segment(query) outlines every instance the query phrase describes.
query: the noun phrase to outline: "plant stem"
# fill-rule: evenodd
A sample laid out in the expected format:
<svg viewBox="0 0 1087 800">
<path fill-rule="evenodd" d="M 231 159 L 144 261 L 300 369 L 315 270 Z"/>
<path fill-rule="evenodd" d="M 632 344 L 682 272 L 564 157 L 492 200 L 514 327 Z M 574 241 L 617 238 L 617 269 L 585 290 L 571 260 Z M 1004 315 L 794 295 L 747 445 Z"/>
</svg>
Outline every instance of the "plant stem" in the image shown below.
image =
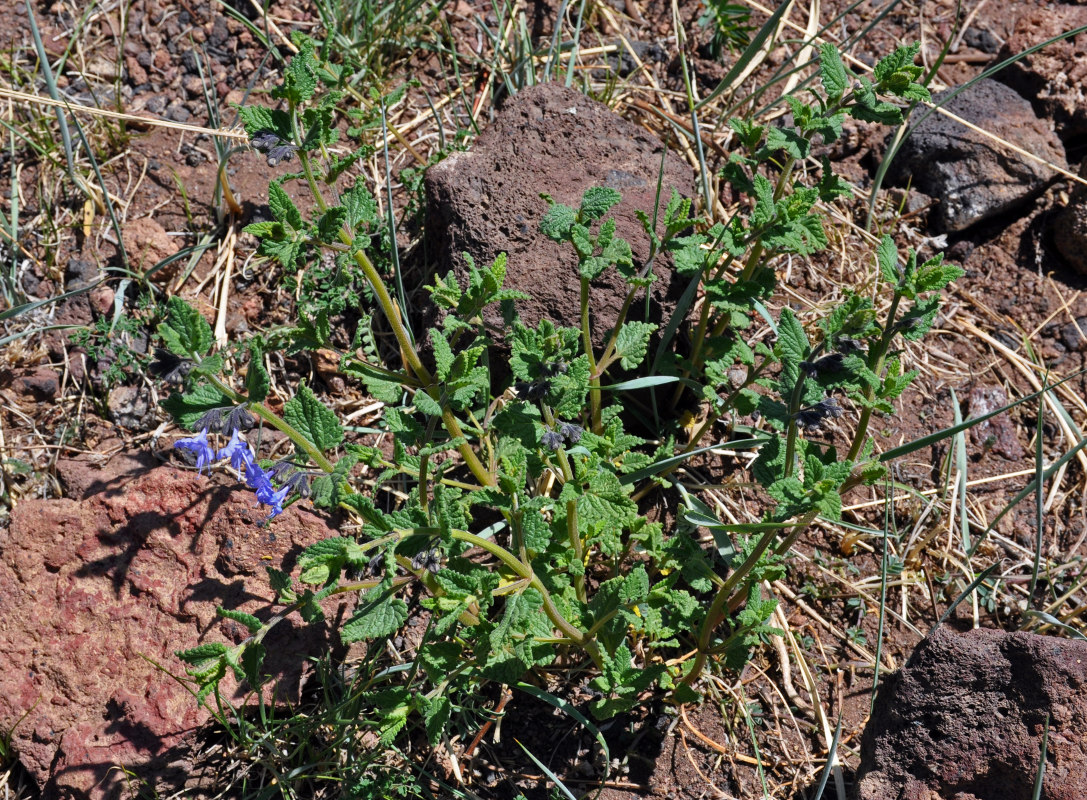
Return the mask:
<svg viewBox="0 0 1087 800">
<path fill-rule="evenodd" d="M 568 500 L 566 504 L 567 533 L 570 544 L 579 563 L 584 564 L 584 550 L 579 531 L 578 516 L 576 500 Z M 568 457 L 564 449 L 560 446 L 557 455 L 565 484 L 575 480 L 575 476 Z M 587 598 L 584 573 L 574 575 L 575 591 L 580 602 L 587 602 Z M 555 420 L 551 410 L 546 404 L 541 404 L 541 409 L 544 420 L 550 428 L 554 428 Z"/>
<path fill-rule="evenodd" d="M 601 416 L 601 384 L 593 349 L 589 318 L 590 283 L 588 278 L 580 277 L 580 309 L 581 329 L 584 349 L 587 357 L 590 370 L 590 384 L 589 388 L 591 416 L 591 427 L 594 433 L 600 434 L 602 429 Z"/>
<path fill-rule="evenodd" d="M 897 290 L 893 297 L 889 311 L 886 325 L 874 355 L 874 363 L 871 368 L 874 374 L 881 380 L 886 358 L 895 330 L 895 319 L 902 296 Z M 872 413 L 871 405 L 867 405 L 862 409 L 858 423 L 846 460 L 855 461 L 863 447 Z M 875 396 L 876 388 L 870 386 L 865 389 L 865 399 L 871 403 Z"/>
</svg>

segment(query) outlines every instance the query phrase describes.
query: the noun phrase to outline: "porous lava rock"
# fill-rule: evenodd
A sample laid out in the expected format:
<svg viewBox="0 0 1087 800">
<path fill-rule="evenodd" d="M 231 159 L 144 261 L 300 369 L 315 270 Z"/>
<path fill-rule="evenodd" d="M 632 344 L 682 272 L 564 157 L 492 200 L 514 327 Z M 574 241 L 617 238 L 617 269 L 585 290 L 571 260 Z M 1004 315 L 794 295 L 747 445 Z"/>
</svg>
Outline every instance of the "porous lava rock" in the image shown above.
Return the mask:
<svg viewBox="0 0 1087 800">
<path fill-rule="evenodd" d="M 1064 260 L 1079 272 L 1087 274 L 1087 186 L 1077 183 L 1073 189 L 1067 206 L 1057 213 L 1053 225 L 1053 238 L 1056 248 Z M 1079 173 L 1081 178 L 1087 178 L 1087 158 L 1081 165 Z"/>
<path fill-rule="evenodd" d="M 941 230 L 953 232 L 961 231 L 981 221 L 1014 209 L 1042 191 L 1057 176 L 1051 169 L 1014 151 L 944 115 L 934 112 L 923 119 L 902 146 L 891 167 L 891 180 L 902 185 L 909 181 L 915 188 L 939 200 L 933 221 Z M 1064 151 L 1049 122 L 1038 118 L 1027 100 L 1005 85 L 986 78 L 950 100 L 944 107 L 959 117 L 1029 152 L 1063 168 L 1065 164 Z M 934 100 L 939 103 L 947 93 L 936 93 Z"/>
<path fill-rule="evenodd" d="M 1070 144 L 1087 134 L 1087 33 L 1054 42 L 1026 56 L 997 73 L 998 79 L 1031 100 L 1039 115 L 1051 119 L 1062 139 Z M 997 56 L 997 61 L 1002 61 L 1073 29 L 1087 26 L 1087 6 L 1053 3 L 1042 6 L 1026 7 Z"/>
<path fill-rule="evenodd" d="M 71 497 L 48 500 L 24 500 L 13 508 L 9 529 L 0 530 L 0 665 L 0 732 L 12 731 L 12 748 L 43 790 L 43 798 L 126 798 L 145 782 L 144 790 L 168 787 L 187 772 L 189 747 L 208 715 L 171 675 L 184 676 L 185 668 L 173 652 L 207 642 L 239 643 L 248 633 L 240 624 L 217 617 L 216 606 L 246 611 L 266 620 L 272 613 L 265 565 L 289 570 L 302 548 L 335 533 L 323 519 L 293 506 L 266 528 L 256 526 L 263 516 L 250 492 L 135 457 L 124 457 L 101 466 L 89 461 L 63 463 L 60 471 Z M 298 699 L 304 655 L 329 645 L 328 625 L 299 628 L 290 618 L 268 634 L 266 671 L 279 680 L 279 698 Z M 237 705 L 246 693 L 230 679 L 223 683 L 226 696 Z M 349 605 L 328 604 L 325 613 L 333 617 L 348 613 Z"/>
<path fill-rule="evenodd" d="M 858 784 L 858 800 L 1027 800 L 1032 797 L 1047 716 L 1049 720 L 1046 769 L 1041 797 L 1047 800 L 1082 800 L 1087 794 L 1087 642 L 1024 633 L 979 629 L 960 634 L 947 625 L 939 627 L 917 647 L 904 667 L 879 688 L 873 713 L 862 737 Z"/>
<path fill-rule="evenodd" d="M 635 212 L 642 211 L 652 218 L 664 145 L 646 130 L 621 118 L 604 105 L 560 84 L 546 83 L 527 88 L 508 99 L 469 152 L 454 153 L 427 171 L 428 230 L 439 254 L 441 275 L 452 269 L 464 286 L 467 282 L 466 252 L 480 265 L 488 265 L 502 252 L 509 254 L 505 287 L 530 293 L 533 299 L 516 303 L 523 322 L 531 326 L 546 318 L 559 325 L 578 326 L 580 317 L 580 292 L 576 254 L 571 246 L 554 242 L 540 232 L 538 223 L 549 207 L 539 194 L 547 193 L 557 202 L 576 208 L 586 188 L 609 186 L 621 192 L 623 200 L 609 212 L 616 219 L 616 233 L 631 243 L 637 267 L 647 259 L 650 245 Z M 608 270 L 592 283 L 593 342 L 599 349 L 616 321 L 628 287 L 614 270 Z M 666 315 L 682 290 L 668 259 L 657 257 L 653 266 L 657 279 L 651 286 L 651 316 L 658 321 Z M 691 168 L 669 152 L 665 157 L 660 209 L 662 213 L 674 189 L 687 198 L 694 194 Z M 484 314 L 489 325 L 501 324 L 500 308 L 492 306 Z"/>
</svg>

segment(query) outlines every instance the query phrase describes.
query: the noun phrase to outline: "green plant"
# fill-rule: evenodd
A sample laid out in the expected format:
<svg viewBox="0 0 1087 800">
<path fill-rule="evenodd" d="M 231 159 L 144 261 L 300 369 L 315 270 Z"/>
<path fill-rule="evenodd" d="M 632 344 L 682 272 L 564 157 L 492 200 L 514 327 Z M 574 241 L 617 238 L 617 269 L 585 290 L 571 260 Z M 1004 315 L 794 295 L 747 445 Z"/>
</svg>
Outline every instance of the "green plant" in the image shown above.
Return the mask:
<svg viewBox="0 0 1087 800">
<path fill-rule="evenodd" d="M 698 20 L 698 24 L 702 27 L 713 26 L 713 35 L 709 44 L 709 51 L 712 58 L 720 58 L 724 52 L 745 47 L 750 43 L 750 35 L 754 28 L 749 23 L 752 11 L 746 6 L 724 0 L 705 0 L 705 10 Z"/>
<path fill-rule="evenodd" d="M 342 508 L 364 522 L 361 534 L 320 541 L 300 555 L 296 577 L 268 569 L 280 619 L 296 612 L 309 623 L 322 617 L 320 601 L 335 594 L 359 593 L 358 610 L 338 631 L 343 643 L 382 640 L 395 634 L 412 614 L 403 590 L 421 584 L 428 625 L 409 668 L 367 677 L 362 694 L 388 745 L 414 720 L 435 744 L 487 681 L 514 685 L 528 670 L 547 665 L 570 676 L 588 673 L 596 716 L 612 717 L 656 690 L 686 701 L 711 658 L 732 669 L 743 666 L 751 648 L 776 630 L 767 624 L 775 605 L 759 588 L 785 575 L 784 559 L 800 530 L 818 516 L 837 521 L 843 492 L 882 476 L 868 430 L 872 414 L 892 412 L 894 400 L 915 376 L 901 366 L 900 347 L 928 332 L 938 312 L 941 292 L 962 270 L 909 252 L 902 261 L 889 235 L 878 245 L 879 296 L 850 295 L 812 326 L 786 307 L 774 321 L 765 306 L 775 291 L 774 259 L 783 254 L 810 255 L 828 244 L 818 204 L 849 191 L 825 161 L 817 185 L 804 185 L 798 169 L 817 139 L 833 140 L 847 114 L 863 121 L 894 122 L 901 111 L 885 97 L 926 97 L 913 62 L 917 46 L 901 48 L 878 64 L 874 81 L 848 73 L 834 47 L 821 48 L 823 91 L 789 99 L 794 124 L 774 127 L 733 119 L 740 147 L 723 175 L 745 202 L 733 218 L 712 223 L 692 215 L 691 202 L 677 196 L 641 219 L 651 255 L 639 266 L 608 213 L 620 198 L 613 189 L 591 188 L 576 209 L 547 200 L 540 229 L 577 252 L 582 311 L 574 327 L 520 322 L 515 305 L 525 295 L 504 288 L 505 256 L 483 267 L 470 262 L 467 286 L 448 274 L 428 287 L 442 321 L 428 331 L 428 356 L 415 346 L 398 297 L 368 255 L 378 207 L 362 180 L 344 180 L 352 159 L 331 153 L 345 78 L 322 61 L 312 41 L 303 36 L 274 96 L 281 106 L 240 108 L 248 133 L 258 148 L 288 150 L 300 168 L 271 182 L 268 199 L 275 219 L 249 225 L 263 254 L 290 274 L 322 250 L 365 279 L 374 308 L 358 308 L 364 322 L 341 368 L 386 404 L 383 419 L 393 453 L 346 440 L 340 420 L 303 384 L 278 416 L 265 403 L 270 381 L 262 360 L 268 340 L 252 340 L 246 369 L 215 352 L 208 322 L 179 298 L 170 298 L 155 372 L 184 384 L 163 403 L 181 425 L 199 433 L 177 443 L 194 454 L 198 469 L 228 457 L 273 517 L 302 496 L 320 508 Z M 642 514 L 638 502 L 671 485 L 669 474 L 706 445 L 719 421 L 728 422 L 731 449 L 757 449 L 752 471 L 771 508 L 757 524 L 725 524 L 684 489 L 680 524 L 668 531 Z M 180 653 L 204 699 L 230 670 L 258 686 L 264 639 L 272 624 L 226 608 L 220 613 L 249 627 L 251 637 L 236 646 L 211 641 Z M 690 310 L 682 305 L 663 327 L 630 316 L 662 253 L 705 295 L 687 352 L 676 348 L 676 332 Z M 629 288 L 618 320 L 599 353 L 593 346 L 592 281 L 606 273 Z M 643 389 L 657 390 L 659 444 L 630 433 L 623 405 Z M 296 452 L 275 462 L 258 459 L 240 433 L 253 420 L 286 434 Z M 330 347 L 328 309 L 317 309 L 286 336 L 285 348 Z M 353 478 L 359 464 L 378 471 L 377 482 L 407 481 L 403 503 L 380 506 Z M 397 363 L 380 363 L 368 325 L 373 313 L 382 315 L 400 351 Z M 840 450 L 820 437 L 829 420 L 844 418 L 844 402 L 860 411 Z M 501 337 L 508 339 L 511 384 L 496 386 L 489 362 Z M 678 411 L 693 404 L 700 413 L 693 436 L 679 446 Z M 486 328 L 481 311 L 493 303 L 503 310 L 506 332 Z M 306 220 L 287 189 L 298 184 L 314 206 L 313 218 Z M 773 325 L 772 344 L 749 337 L 756 315 Z M 699 526 L 713 531 L 717 547 L 707 552 L 693 534 Z M 216 449 L 207 437 L 217 432 L 231 441 Z M 759 428 L 739 422 L 757 415 Z"/>
</svg>

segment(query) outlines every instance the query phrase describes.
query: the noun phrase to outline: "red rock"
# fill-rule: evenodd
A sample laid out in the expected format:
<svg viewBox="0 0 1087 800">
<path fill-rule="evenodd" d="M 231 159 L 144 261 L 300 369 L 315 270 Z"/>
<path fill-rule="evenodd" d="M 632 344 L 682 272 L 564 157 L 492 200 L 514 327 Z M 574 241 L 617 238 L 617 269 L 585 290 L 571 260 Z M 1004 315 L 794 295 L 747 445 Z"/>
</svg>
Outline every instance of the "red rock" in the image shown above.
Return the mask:
<svg viewBox="0 0 1087 800">
<path fill-rule="evenodd" d="M 942 625 L 918 646 L 905 666 L 880 687 L 872 717 L 862 736 L 858 800 L 914 800 L 948 798 L 959 800 L 1027 800 L 1032 797 L 1047 714 L 1050 722 L 1042 797 L 1048 800 L 1082 800 L 1087 794 L 1087 642 L 1018 632 L 1012 633 L 983 629 L 962 633 Z"/>
<path fill-rule="evenodd" d="M 265 565 L 289 569 L 301 548 L 336 533 L 323 519 L 294 505 L 265 529 L 255 525 L 263 516 L 248 491 L 168 467 L 149 468 L 139 459 L 129 458 L 101 467 L 89 462 L 67 462 L 60 471 L 75 499 L 23 501 L 13 509 L 10 528 L 0 532 L 0 597 L 5 598 L 0 633 L 0 731 L 14 728 L 12 749 L 43 788 L 43 797 L 124 798 L 145 781 L 151 790 L 170 777 L 167 765 L 183 763 L 189 745 L 207 717 L 187 691 L 152 662 L 174 675 L 186 674 L 174 651 L 210 641 L 241 641 L 237 624 L 216 618 L 215 606 L 243 610 L 266 619 L 272 612 Z M 296 619 L 276 627 L 266 641 L 270 655 L 264 669 L 279 680 L 280 697 L 296 699 L 303 679 L 300 654 L 328 647 L 328 630 L 322 626 L 300 630 Z M 230 680 L 223 688 L 233 703 L 242 701 L 245 694 Z M 328 614 L 342 613 L 346 606 L 328 605 Z"/>
<path fill-rule="evenodd" d="M 148 217 L 144 217 L 126 223 L 122 234 L 126 252 L 133 264 L 144 270 L 148 270 L 175 253 L 179 248 L 178 240 L 172 239 L 159 223 Z"/>
<path fill-rule="evenodd" d="M 31 397 L 40 401 L 51 400 L 55 398 L 59 390 L 59 376 L 56 370 L 45 366 L 41 366 L 18 375 L 13 380 L 13 387 L 18 394 Z"/>
<path fill-rule="evenodd" d="M 1038 113 L 1053 120 L 1058 132 L 1067 143 L 1087 134 L 1087 99 L 1083 93 L 1087 81 L 1087 32 L 1073 37 L 1054 42 L 1001 70 L 996 77 L 1030 99 Z M 1014 29 L 996 58 L 1001 61 L 1066 32 L 1087 25 L 1087 6 L 1057 3 L 1028 9 L 1017 19 Z"/>
<path fill-rule="evenodd" d="M 549 208 L 539 193 L 549 193 L 556 202 L 577 208 L 585 189 L 603 185 L 620 190 L 624 199 L 608 213 L 616 219 L 616 235 L 630 241 L 637 267 L 648 257 L 649 242 L 635 214 L 639 210 L 652 216 L 663 145 L 650 133 L 575 90 L 551 82 L 524 89 L 505 102 L 492 124 L 480 135 L 471 151 L 455 153 L 426 172 L 429 228 L 437 238 L 435 250 L 446 260 L 439 273 L 454 269 L 464 286 L 467 281 L 466 250 L 479 266 L 488 266 L 500 252 L 509 254 L 505 287 L 530 293 L 533 300 L 516 302 L 522 320 L 532 327 L 544 317 L 559 325 L 578 326 L 580 312 L 580 294 L 576 255 L 572 247 L 552 241 L 539 231 L 539 221 Z M 610 269 L 592 283 L 593 339 L 599 349 L 616 320 L 629 287 Z M 658 258 L 653 267 L 658 279 L 652 284 L 652 311 L 658 318 L 667 314 L 684 287 L 665 259 Z M 661 205 L 662 213 L 674 188 L 687 198 L 695 194 L 690 168 L 671 153 L 665 160 Z M 483 312 L 488 325 L 501 325 L 501 310 L 494 303 Z M 635 305 L 644 303 L 644 293 Z"/>
</svg>

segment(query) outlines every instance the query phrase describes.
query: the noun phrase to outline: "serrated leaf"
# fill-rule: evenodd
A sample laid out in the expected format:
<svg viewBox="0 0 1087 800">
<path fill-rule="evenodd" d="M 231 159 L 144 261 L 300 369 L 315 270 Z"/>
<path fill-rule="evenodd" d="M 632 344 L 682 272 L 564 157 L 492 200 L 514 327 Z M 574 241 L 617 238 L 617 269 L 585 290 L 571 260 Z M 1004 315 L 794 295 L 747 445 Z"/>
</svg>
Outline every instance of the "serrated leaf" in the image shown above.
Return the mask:
<svg viewBox="0 0 1087 800">
<path fill-rule="evenodd" d="M 440 418 L 443 414 L 441 405 L 423 390 L 418 390 L 414 396 L 414 402 L 418 411 L 429 416 Z"/>
<path fill-rule="evenodd" d="M 270 387 L 270 377 L 263 363 L 263 355 L 259 345 L 255 341 L 250 344 L 249 351 L 250 356 L 245 377 L 245 386 L 248 402 L 261 402 L 267 397 Z"/>
<path fill-rule="evenodd" d="M 343 206 L 334 206 L 326 210 L 319 219 L 316 225 L 316 236 L 319 241 L 326 243 L 339 243 L 343 225 L 348 218 L 350 212 Z"/>
<path fill-rule="evenodd" d="M 244 612 L 219 607 L 216 609 L 218 616 L 238 622 L 246 627 L 251 634 L 258 632 L 263 627 L 263 623 L 256 617 L 250 614 Z"/>
<path fill-rule="evenodd" d="M 225 407 L 233 403 L 213 385 L 205 384 L 197 387 L 190 392 L 183 394 L 176 392 L 172 393 L 168 398 L 160 402 L 160 406 L 172 416 L 179 425 L 192 430 L 196 423 L 204 414 L 213 409 Z"/>
<path fill-rule="evenodd" d="M 284 419 L 321 452 L 325 452 L 338 446 L 343 438 L 343 429 L 335 413 L 322 404 L 308 386 L 302 384 L 292 399 L 284 407 Z"/>
<path fill-rule="evenodd" d="M 811 148 L 811 142 L 796 128 L 771 126 L 767 132 L 765 148 L 772 152 L 783 151 L 791 157 L 798 160 L 806 158 Z"/>
<path fill-rule="evenodd" d="M 243 106 L 234 105 L 247 133 L 251 138 L 262 131 L 270 131 L 284 141 L 290 141 L 293 137 L 290 116 L 286 111 L 270 109 L 266 107 L 257 105 Z"/>
<path fill-rule="evenodd" d="M 293 583 L 289 574 L 285 572 L 269 566 L 265 566 L 269 579 L 269 583 L 279 602 L 288 604 L 297 601 L 297 595 L 293 588 Z"/>
<path fill-rule="evenodd" d="M 291 198 L 277 181 L 272 181 L 269 185 L 269 206 L 276 219 L 284 223 L 294 230 L 299 232 L 304 227 L 301 214 Z"/>
<path fill-rule="evenodd" d="M 342 195 L 341 200 L 343 206 L 347 211 L 346 223 L 350 228 L 355 229 L 364 224 L 368 227 L 378 224 L 378 209 L 376 201 L 364 182 L 362 178 L 358 178 L 351 189 Z"/>
<path fill-rule="evenodd" d="M 586 190 L 582 197 L 578 214 L 580 221 L 586 223 L 594 221 L 600 218 L 605 214 L 615 205 L 621 201 L 621 193 L 614 189 L 609 187 L 598 186 Z"/>
<path fill-rule="evenodd" d="M 898 47 L 894 52 L 880 60 L 876 65 L 873 71 L 873 76 L 877 83 L 884 83 L 897 73 L 903 70 L 909 69 L 910 74 L 919 75 L 920 68 L 915 67 L 913 63 L 920 49 L 920 42 Z"/>
<path fill-rule="evenodd" d="M 645 359 L 650 337 L 657 328 L 657 324 L 633 321 L 628 321 L 622 326 L 616 338 L 615 353 L 620 359 L 621 366 L 625 369 L 634 369 Z"/>
<path fill-rule="evenodd" d="M 283 83 L 273 91 L 273 96 L 286 98 L 295 105 L 300 105 L 311 98 L 318 84 L 316 72 L 316 59 L 314 53 L 314 41 L 308 37 L 301 35 L 297 37 L 296 45 L 299 49 L 291 59 L 283 73 Z"/>
<path fill-rule="evenodd" d="M 226 654 L 228 648 L 225 644 L 218 642 L 209 642 L 190 649 L 175 651 L 175 655 L 181 660 L 186 663 L 194 665 L 199 665 Z"/>
<path fill-rule="evenodd" d="M 406 603 L 398 597 L 389 597 L 390 589 L 374 589 L 364 595 L 356 612 L 343 626 L 340 631 L 341 641 L 345 644 L 388 636 L 397 631 L 408 618 L 408 609 Z"/>
<path fill-rule="evenodd" d="M 540 221 L 539 228 L 544 235 L 556 241 L 565 241 L 570 235 L 572 229 L 577 220 L 577 215 L 573 208 L 560 204 L 553 204 L 548 210 Z"/>
<path fill-rule="evenodd" d="M 247 225 L 243 228 L 243 232 L 251 234 L 261 239 L 271 239 L 278 240 L 286 238 L 286 230 L 282 222 L 272 220 L 252 223 Z"/>
<path fill-rule="evenodd" d="M 828 42 L 819 46 L 820 60 L 820 75 L 825 90 L 829 98 L 834 102 L 842 97 L 849 85 L 849 76 L 837 48 L 834 44 Z"/>
<path fill-rule="evenodd" d="M 878 265 L 884 280 L 893 285 L 898 285 L 900 275 L 897 264 L 898 256 L 897 248 L 890 234 L 885 234 L 881 239 L 876 251 Z"/>
<path fill-rule="evenodd" d="M 432 747 L 437 745 L 440 740 L 443 731 L 450 717 L 451 711 L 451 702 L 447 696 L 439 696 L 426 702 L 423 714 L 425 727 L 428 739 Z"/>
<path fill-rule="evenodd" d="M 158 326 L 158 331 L 168 349 L 174 354 L 185 358 L 202 357 L 209 351 L 214 341 L 211 327 L 198 311 L 180 297 L 174 296 L 167 301 L 168 318 Z"/>
<path fill-rule="evenodd" d="M 446 381 L 448 378 L 455 359 L 455 357 L 449 344 L 442 332 L 433 328 L 430 331 L 430 337 L 432 344 L 436 367 L 436 375 L 439 381 Z"/>
</svg>

